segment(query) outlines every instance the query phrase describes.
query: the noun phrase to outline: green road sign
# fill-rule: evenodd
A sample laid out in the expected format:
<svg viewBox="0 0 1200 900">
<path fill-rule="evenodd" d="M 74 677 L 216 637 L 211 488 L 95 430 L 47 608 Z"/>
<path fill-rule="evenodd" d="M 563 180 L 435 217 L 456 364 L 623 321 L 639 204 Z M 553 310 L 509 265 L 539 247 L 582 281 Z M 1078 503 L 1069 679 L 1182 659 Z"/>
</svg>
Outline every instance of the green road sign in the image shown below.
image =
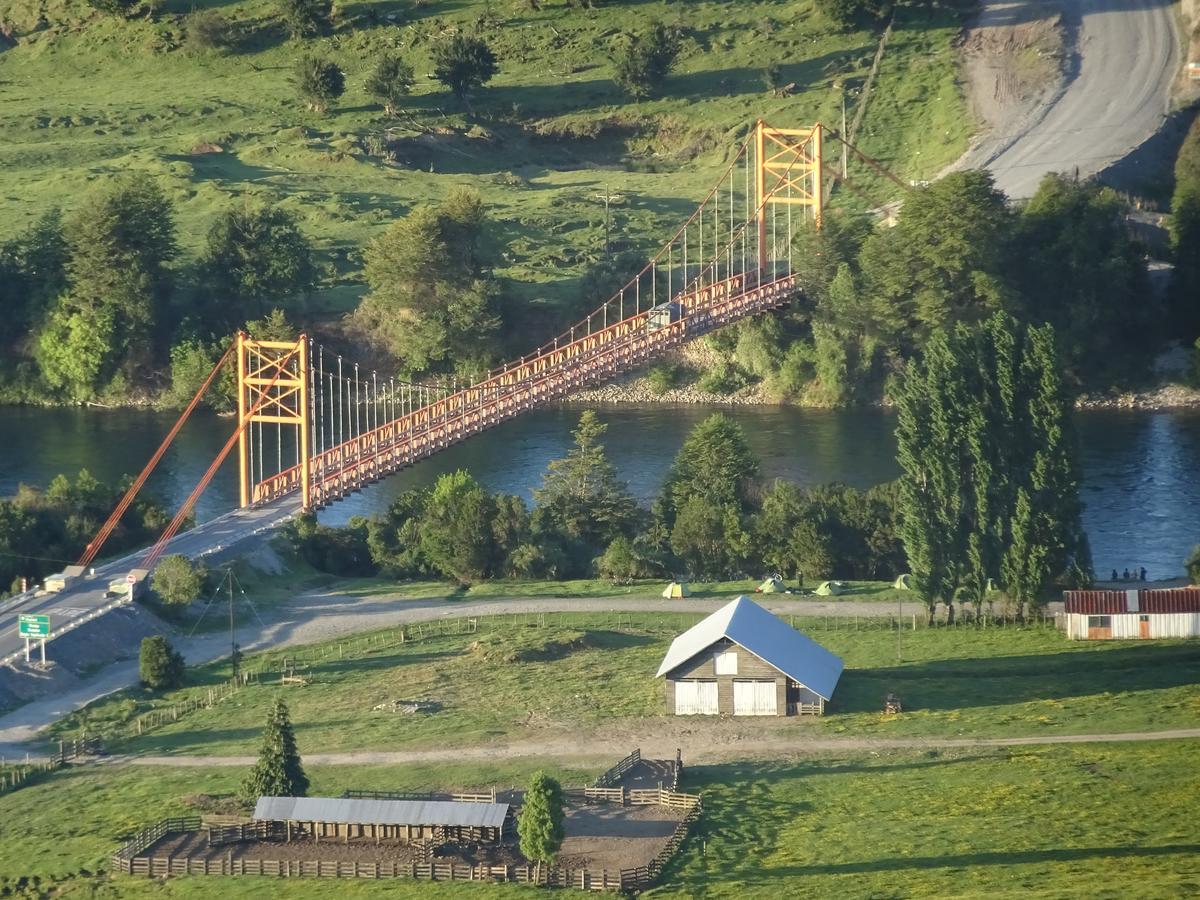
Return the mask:
<svg viewBox="0 0 1200 900">
<path fill-rule="evenodd" d="M 19 619 L 19 634 L 24 637 L 37 638 L 47 637 L 50 632 L 50 615 L 42 615 L 20 614 Z"/>
</svg>

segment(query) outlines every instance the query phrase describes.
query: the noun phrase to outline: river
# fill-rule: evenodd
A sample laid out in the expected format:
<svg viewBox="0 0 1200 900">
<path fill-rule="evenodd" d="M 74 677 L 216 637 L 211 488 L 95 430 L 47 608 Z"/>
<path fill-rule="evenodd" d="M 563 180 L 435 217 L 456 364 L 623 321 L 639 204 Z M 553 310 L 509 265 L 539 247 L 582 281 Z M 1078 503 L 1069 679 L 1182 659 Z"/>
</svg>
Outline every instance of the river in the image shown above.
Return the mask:
<svg viewBox="0 0 1200 900">
<path fill-rule="evenodd" d="M 1200 539 L 1200 413 L 1184 411 L 1092 411 L 1078 412 L 1086 525 L 1098 574 L 1145 565 L 1152 579 L 1181 575 L 1183 558 Z M 43 486 L 56 474 L 85 468 L 104 481 L 140 470 L 170 426 L 174 415 L 140 410 L 43 409 L 0 407 L 0 432 L 6 440 L 0 455 L 0 495 L 12 494 L 20 482 Z M 831 411 L 772 407 L 721 408 L 743 425 L 766 478 L 782 477 L 807 485 L 839 481 L 862 488 L 896 477 L 892 415 L 880 410 Z M 567 452 L 579 407 L 560 406 L 531 412 L 437 456 L 341 502 L 321 514 L 322 521 L 339 525 L 351 516 L 378 513 L 400 491 L 432 483 L 442 473 L 464 467 L 490 489 L 530 497 L 548 461 Z M 638 498 L 649 500 L 656 492 L 688 429 L 713 410 L 710 406 L 600 406 L 599 415 L 609 426 L 606 442 L 611 459 Z M 221 447 L 231 427 L 231 419 L 199 413 L 180 434 L 150 484 L 150 490 L 174 506 L 184 498 Z M 237 497 L 235 469 L 228 463 L 198 503 L 197 514 L 202 521 L 234 507 Z"/>
</svg>

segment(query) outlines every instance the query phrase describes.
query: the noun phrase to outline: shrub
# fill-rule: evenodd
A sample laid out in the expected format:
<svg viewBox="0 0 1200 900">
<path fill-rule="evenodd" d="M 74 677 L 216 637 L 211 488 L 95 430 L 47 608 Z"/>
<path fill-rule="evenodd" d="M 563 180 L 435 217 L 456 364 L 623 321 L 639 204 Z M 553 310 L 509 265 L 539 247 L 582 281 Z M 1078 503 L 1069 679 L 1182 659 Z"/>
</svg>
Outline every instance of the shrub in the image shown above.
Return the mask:
<svg viewBox="0 0 1200 900">
<path fill-rule="evenodd" d="M 213 9 L 202 9 L 194 11 L 187 16 L 185 27 L 187 44 L 191 49 L 203 51 L 224 49 L 231 44 L 233 33 L 231 22 L 218 11 Z"/>
<path fill-rule="evenodd" d="M 651 392 L 657 396 L 665 393 L 677 385 L 681 375 L 681 367 L 674 363 L 661 363 L 650 367 L 647 374 L 648 387 Z"/>
<path fill-rule="evenodd" d="M 332 0 L 279 0 L 279 12 L 291 36 L 295 39 L 299 39 L 324 33 L 331 29 Z"/>
<path fill-rule="evenodd" d="M 748 382 L 744 372 L 735 364 L 721 362 L 703 374 L 697 385 L 702 391 L 719 394 L 731 394 L 744 387 Z"/>
<path fill-rule="evenodd" d="M 368 94 L 382 105 L 387 115 L 394 115 L 399 101 L 411 91 L 414 81 L 413 67 L 397 56 L 384 56 L 378 62 L 375 68 L 366 80 L 365 87 Z"/>
<path fill-rule="evenodd" d="M 160 601 L 169 606 L 181 607 L 186 606 L 198 599 L 204 589 L 205 577 L 204 571 L 189 559 L 180 555 L 171 555 L 163 558 L 158 564 L 151 577 L 151 584 Z"/>
<path fill-rule="evenodd" d="M 1185 563 L 1185 568 L 1192 584 L 1200 584 L 1200 545 L 1197 545 L 1192 551 Z"/>
<path fill-rule="evenodd" d="M 659 90 L 673 66 L 680 49 L 680 45 L 677 33 L 660 22 L 654 22 L 644 34 L 627 34 L 614 59 L 614 80 L 623 91 L 636 101 L 650 96 Z"/>
<path fill-rule="evenodd" d="M 307 107 L 315 112 L 322 114 L 326 112 L 330 103 L 342 95 L 345 87 L 344 75 L 341 69 L 332 61 L 316 56 L 309 55 L 303 57 L 298 61 L 295 72 L 299 92 Z"/>
<path fill-rule="evenodd" d="M 88 0 L 88 4 L 93 8 L 101 12 L 112 15 L 123 16 L 127 16 L 138 4 L 141 0 Z"/>
<path fill-rule="evenodd" d="M 497 61 L 494 53 L 483 38 L 462 34 L 457 34 L 433 48 L 434 76 L 461 100 L 472 89 L 487 83 L 497 72 Z"/>
<path fill-rule="evenodd" d="M 857 26 L 864 25 L 878 19 L 884 12 L 883 3 L 878 0 L 817 0 L 816 5 L 818 10 L 837 26 L 845 31 Z"/>
<path fill-rule="evenodd" d="M 162 635 L 143 638 L 140 646 L 139 663 L 139 677 L 142 683 L 154 690 L 168 689 L 178 687 L 182 682 L 185 666 L 183 658 Z"/>
</svg>

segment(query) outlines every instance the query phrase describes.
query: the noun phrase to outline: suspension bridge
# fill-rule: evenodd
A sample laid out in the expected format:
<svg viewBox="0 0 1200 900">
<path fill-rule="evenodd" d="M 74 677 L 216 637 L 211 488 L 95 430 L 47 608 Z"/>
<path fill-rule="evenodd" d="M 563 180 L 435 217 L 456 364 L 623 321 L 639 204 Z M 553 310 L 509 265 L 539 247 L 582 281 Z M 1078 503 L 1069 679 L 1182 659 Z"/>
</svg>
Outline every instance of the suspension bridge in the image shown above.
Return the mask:
<svg viewBox="0 0 1200 900">
<path fill-rule="evenodd" d="M 820 124 L 800 129 L 778 129 L 759 121 L 739 146 L 716 184 L 684 223 L 633 278 L 583 320 L 531 352 L 467 382 L 410 383 L 365 372 L 304 334 L 294 341 L 255 340 L 240 332 L 74 567 L 75 584 L 60 595 L 23 595 L 0 606 L 0 612 L 33 612 L 58 608 L 76 611 L 59 628 L 107 605 L 99 586 L 126 569 L 131 582 L 144 577 L 166 552 L 197 556 L 230 549 L 245 538 L 282 523 L 302 510 L 316 511 L 387 476 L 533 408 L 550 403 L 578 389 L 641 366 L 673 348 L 719 328 L 785 306 L 800 293 L 793 269 L 793 235 L 801 225 L 819 224 L 832 181 L 855 187 L 845 176 L 847 151 L 901 186 L 894 176 Z M 237 369 L 237 419 L 224 446 L 151 548 L 92 569 L 92 564 L 142 486 L 222 370 L 232 362 Z M 231 453 L 238 459 L 240 509 L 180 534 L 198 498 Z M 14 627 L 0 637 L 0 663 L 9 661 L 21 652 Z M 824 159 L 827 140 L 842 144 L 843 163 L 839 171 Z"/>
</svg>

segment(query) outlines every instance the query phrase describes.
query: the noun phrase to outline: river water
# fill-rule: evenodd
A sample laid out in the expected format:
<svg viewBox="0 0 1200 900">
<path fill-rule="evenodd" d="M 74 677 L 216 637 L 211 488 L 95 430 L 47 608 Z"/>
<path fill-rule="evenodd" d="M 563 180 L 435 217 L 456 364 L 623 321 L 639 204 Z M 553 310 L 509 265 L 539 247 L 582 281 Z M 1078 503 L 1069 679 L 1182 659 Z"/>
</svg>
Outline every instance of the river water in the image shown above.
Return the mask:
<svg viewBox="0 0 1200 900">
<path fill-rule="evenodd" d="M 1183 558 L 1200 539 L 1200 412 L 1104 411 L 1078 412 L 1086 523 L 1098 575 L 1145 565 L 1151 579 L 1181 575 Z M 73 473 L 85 467 L 103 481 L 138 472 L 173 422 L 174 415 L 140 410 L 31 409 L 0 406 L 0 494 L 11 494 L 20 482 L 43 486 L 58 472 Z M 880 410 L 830 411 L 772 407 L 721 408 L 743 425 L 766 478 L 782 477 L 807 485 L 839 481 L 862 488 L 896 477 L 892 415 Z M 534 411 L 470 440 L 339 503 L 321 514 L 322 521 L 338 525 L 353 515 L 368 515 L 382 510 L 399 491 L 432 483 L 440 474 L 462 468 L 471 471 L 488 489 L 530 496 L 549 460 L 565 454 L 580 408 L 561 406 Z M 709 406 L 600 406 L 597 411 L 609 427 L 606 440 L 609 455 L 635 495 L 646 501 L 655 494 L 689 428 L 714 410 Z M 231 419 L 198 413 L 180 434 L 150 483 L 150 489 L 174 507 L 189 493 L 231 431 Z M 236 471 L 227 463 L 198 503 L 197 516 L 203 521 L 231 508 L 237 503 Z"/>
</svg>

